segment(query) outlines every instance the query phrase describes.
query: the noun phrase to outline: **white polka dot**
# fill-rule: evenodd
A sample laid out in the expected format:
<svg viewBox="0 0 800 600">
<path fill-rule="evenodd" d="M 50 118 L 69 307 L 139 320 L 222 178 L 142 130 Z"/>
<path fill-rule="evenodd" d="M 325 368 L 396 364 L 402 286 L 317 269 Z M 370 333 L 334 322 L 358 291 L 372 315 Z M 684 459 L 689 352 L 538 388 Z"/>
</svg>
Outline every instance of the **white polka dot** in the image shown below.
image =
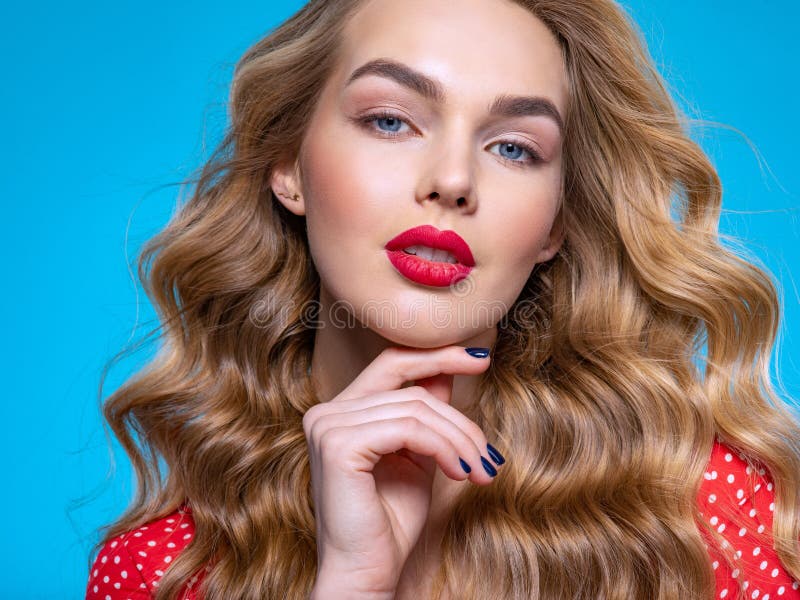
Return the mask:
<svg viewBox="0 0 800 600">
<path fill-rule="evenodd" d="M 746 469 L 746 474 L 751 474 L 753 470 L 750 466 L 747 466 Z"/>
<path fill-rule="evenodd" d="M 728 593 L 727 587 L 720 592 L 720 598 L 726 598 Z"/>
<path fill-rule="evenodd" d="M 162 574 L 164 574 L 162 570 L 157 569 L 156 571 L 155 569 L 155 574 L 159 576 L 159 577 L 164 575 Z"/>
<path fill-rule="evenodd" d="M 755 547 L 753 551 L 753 556 L 758 556 L 756 555 L 760 554 L 760 547 Z"/>
<path fill-rule="evenodd" d="M 140 556 L 145 557 L 147 556 L 146 552 L 140 550 L 138 553 Z"/>
<path fill-rule="evenodd" d="M 740 572 L 741 571 L 737 568 L 738 569 L 734 569 L 733 573 L 732 571 L 732 576 L 734 579 L 737 578 Z"/>
<path fill-rule="evenodd" d="M 153 547 L 156 545 L 156 542 L 152 540 L 150 541 L 148 541 L 147 544 L 148 546 Z"/>
<path fill-rule="evenodd" d="M 726 479 L 729 484 L 731 484 L 734 482 L 735 478 L 733 474 L 729 474 Z"/>
<path fill-rule="evenodd" d="M 188 527 L 188 523 L 184 523 L 179 527 L 183 528 L 187 528 Z"/>
<path fill-rule="evenodd" d="M 719 562 L 715 560 L 712 564 L 713 569 L 716 570 L 718 568 L 719 564 Z"/>
<path fill-rule="evenodd" d="M 771 575 L 773 578 L 777 576 L 779 573 L 779 569 L 775 568 L 774 568 L 771 573 Z"/>
<path fill-rule="evenodd" d="M 763 533 L 763 532 L 765 528 L 763 524 L 761 526 L 760 524 L 758 528 L 757 529 L 758 533 Z"/>
<path fill-rule="evenodd" d="M 732 460 L 732 456 L 730 453 L 726 453 L 724 457 L 724 460 L 727 462 L 731 462 Z"/>
<path fill-rule="evenodd" d="M 726 526 L 725 523 L 721 523 L 717 529 L 718 532 L 721 533 L 725 530 Z"/>
<path fill-rule="evenodd" d="M 103 556 L 101 559 L 101 563 L 104 564 L 107 562 L 107 556 Z"/>
<path fill-rule="evenodd" d="M 171 556 L 165 556 L 164 558 L 164 562 L 169 563 L 171 562 L 172 558 Z"/>
<path fill-rule="evenodd" d="M 743 586 L 742 584 L 742 589 L 745 590 L 749 587 L 749 581 L 744 581 Z"/>
<path fill-rule="evenodd" d="M 93 572 L 93 576 L 96 577 L 98 575 L 98 571 L 96 568 Z"/>
<path fill-rule="evenodd" d="M 137 532 L 134 533 L 134 536 L 137 537 L 141 537 L 143 535 L 142 532 L 137 531 Z"/>
<path fill-rule="evenodd" d="M 169 527 L 167 527 L 163 529 L 165 530 L 163 531 L 168 532 L 173 532 L 173 528 Z"/>
<path fill-rule="evenodd" d="M 758 484 L 754 487 L 754 492 L 756 492 L 761 488 L 761 484 L 760 483 Z"/>
<path fill-rule="evenodd" d="M 183 539 L 187 539 L 191 538 L 191 534 L 185 534 L 183 537 Z"/>
<path fill-rule="evenodd" d="M 769 600 L 770 596 L 769 592 L 762 597 L 762 600 Z"/>
<path fill-rule="evenodd" d="M 742 527 L 739 531 L 739 536 L 741 537 L 745 535 L 747 531 L 746 528 Z"/>
<path fill-rule="evenodd" d="M 114 557 L 114 562 L 115 564 L 119 564 L 120 560 L 120 556 L 118 555 Z"/>
<path fill-rule="evenodd" d="M 741 558 L 742 554 L 742 552 L 741 550 L 737 550 L 734 555 L 734 558 L 737 559 Z"/>
<path fill-rule="evenodd" d="M 111 548 L 115 548 L 116 547 L 118 543 L 117 541 L 112 541 L 110 545 Z"/>
<path fill-rule="evenodd" d="M 119 582 L 115 582 L 114 584 L 114 588 L 116 589 L 120 589 L 121 588 L 121 584 Z"/>
<path fill-rule="evenodd" d="M 709 503 L 714 503 L 716 500 L 716 495 L 714 494 L 710 494 L 708 498 Z"/>
<path fill-rule="evenodd" d="M 715 526 L 716 526 L 719 520 L 717 516 L 713 516 L 710 520 L 710 523 Z"/>
<path fill-rule="evenodd" d="M 797 581 L 794 581 L 792 584 L 792 589 L 797 590 L 800 585 Z"/>
<path fill-rule="evenodd" d="M 127 577 L 127 572 L 126 570 L 122 570 L 121 573 L 121 577 L 124 579 L 128 578 Z"/>
<path fill-rule="evenodd" d="M 111 596 L 110 595 L 106 595 L 105 598 L 105 600 L 112 600 Z"/>
<path fill-rule="evenodd" d="M 767 489 L 768 491 L 772 491 L 773 487 L 774 487 L 772 483 L 768 483 L 767 485 Z M 766 596 L 765 597 L 766 599 Z"/>
<path fill-rule="evenodd" d="M 768 562 L 765 560 L 761 562 L 759 566 L 761 570 L 765 570 L 768 565 Z"/>
<path fill-rule="evenodd" d="M 170 518 L 165 521 L 168 523 L 174 523 L 174 519 L 172 518 Z"/>
<path fill-rule="evenodd" d="M 711 474 L 709 472 L 705 472 L 704 474 L 704 478 L 707 480 L 710 480 L 711 478 Z"/>
<path fill-rule="evenodd" d="M 772 502 L 771 504 L 770 502 L 769 509 L 771 512 L 774 511 L 774 502 Z"/>
<path fill-rule="evenodd" d="M 780 586 L 777 591 L 778 596 L 779 595 L 783 595 L 785 591 L 785 590 L 784 586 Z"/>
<path fill-rule="evenodd" d="M 749 515 L 751 518 L 755 516 L 756 515 L 756 511 L 755 509 L 751 509 L 749 512 Z"/>
<path fill-rule="evenodd" d="M 174 548 L 176 547 L 175 543 L 171 542 L 170 541 L 167 545 L 168 548 Z"/>
<path fill-rule="evenodd" d="M 107 576 L 104 576 L 103 581 L 104 583 L 108 583 L 109 581 L 109 576 L 105 575 Z"/>
<path fill-rule="evenodd" d="M 759 594 L 759 590 L 754 590 L 751 596 L 752 599 L 758 598 Z"/>
<path fill-rule="evenodd" d="M 739 499 L 742 499 L 744 495 L 744 493 L 742 489 L 738 489 L 736 493 L 736 497 Z"/>
<path fill-rule="evenodd" d="M 98 586 L 96 585 L 94 585 L 93 588 L 92 587 L 94 593 L 97 593 L 98 591 Z"/>
<path fill-rule="evenodd" d="M 717 479 L 717 477 L 718 475 L 716 470 L 712 470 L 711 475 L 711 479 Z"/>
<path fill-rule="evenodd" d="M 136 565 L 137 570 L 142 571 L 143 567 L 144 566 L 138 563 Z"/>
</svg>

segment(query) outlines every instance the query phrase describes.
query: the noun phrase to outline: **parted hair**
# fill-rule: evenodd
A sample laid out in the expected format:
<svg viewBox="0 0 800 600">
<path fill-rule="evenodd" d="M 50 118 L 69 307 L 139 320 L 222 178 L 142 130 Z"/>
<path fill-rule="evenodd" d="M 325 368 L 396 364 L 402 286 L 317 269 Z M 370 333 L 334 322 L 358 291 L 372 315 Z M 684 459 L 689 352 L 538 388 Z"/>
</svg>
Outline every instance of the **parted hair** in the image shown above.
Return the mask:
<svg viewBox="0 0 800 600">
<path fill-rule="evenodd" d="M 772 542 L 784 567 L 800 580 L 800 417 L 771 381 L 770 364 L 782 314 L 778 289 L 767 270 L 718 230 L 722 196 L 720 180 L 708 158 L 688 134 L 692 122 L 678 110 L 634 23 L 613 0 L 513 0 L 544 22 L 562 47 L 569 85 L 563 156 L 563 247 L 549 262 L 538 264 L 499 328 L 491 365 L 480 377 L 480 403 L 473 418 L 512 458 L 492 486 L 465 487 L 445 530 L 435 592 L 467 599 L 680 599 L 712 597 L 715 580 L 701 529 L 707 530 L 731 563 L 731 551 L 698 511 L 697 496 L 715 437 L 741 452 L 751 464 L 768 469 L 776 486 Z M 157 600 L 173 599 L 192 574 L 210 565 L 200 593 L 204 599 L 306 599 L 315 581 L 317 558 L 309 463 L 301 417 L 318 399 L 308 373 L 315 336 L 304 310 L 319 297 L 319 279 L 310 252 L 303 219 L 285 210 L 270 189 L 270 173 L 282 161 L 295 161 L 316 99 L 335 63 L 343 27 L 362 0 L 312 0 L 243 53 L 233 72 L 227 130 L 211 156 L 191 177 L 192 191 L 164 228 L 144 245 L 138 258 L 138 275 L 157 311 L 159 348 L 154 357 L 102 402 L 103 416 L 132 462 L 137 478 L 136 496 L 119 519 L 103 528 L 96 550 L 112 538 L 190 503 L 197 533 L 168 568 L 158 586 Z"/>
</svg>

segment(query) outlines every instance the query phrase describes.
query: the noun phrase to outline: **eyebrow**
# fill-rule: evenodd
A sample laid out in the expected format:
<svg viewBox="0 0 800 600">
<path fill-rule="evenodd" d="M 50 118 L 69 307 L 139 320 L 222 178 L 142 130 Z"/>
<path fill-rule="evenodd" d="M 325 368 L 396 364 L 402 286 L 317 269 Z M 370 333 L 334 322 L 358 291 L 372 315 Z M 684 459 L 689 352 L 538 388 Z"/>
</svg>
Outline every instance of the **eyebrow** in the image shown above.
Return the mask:
<svg viewBox="0 0 800 600">
<path fill-rule="evenodd" d="M 361 77 L 373 75 L 389 78 L 415 92 L 425 98 L 441 104 L 445 101 L 446 95 L 440 82 L 400 62 L 387 59 L 376 59 L 368 62 L 354 70 L 346 82 L 345 87 Z M 489 115 L 509 118 L 527 116 L 545 116 L 550 118 L 558 125 L 559 129 L 563 134 L 564 125 L 562 117 L 553 102 L 546 98 L 537 96 L 520 96 L 504 94 L 496 97 L 490 106 Z"/>
</svg>

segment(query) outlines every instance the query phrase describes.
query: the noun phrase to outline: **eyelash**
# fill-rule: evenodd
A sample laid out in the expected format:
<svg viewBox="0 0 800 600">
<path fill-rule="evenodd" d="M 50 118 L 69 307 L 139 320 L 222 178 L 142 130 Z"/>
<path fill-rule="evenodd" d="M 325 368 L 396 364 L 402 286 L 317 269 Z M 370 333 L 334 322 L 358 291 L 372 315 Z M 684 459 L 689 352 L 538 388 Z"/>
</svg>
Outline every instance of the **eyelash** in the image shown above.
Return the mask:
<svg viewBox="0 0 800 600">
<path fill-rule="evenodd" d="M 401 134 L 376 129 L 371 127 L 371 123 L 377 120 L 387 118 L 396 119 L 410 126 L 404 119 L 395 113 L 386 111 L 381 111 L 368 114 L 357 119 L 365 127 L 372 131 L 377 131 L 388 138 L 397 137 Z M 532 166 L 537 164 L 543 162 L 542 158 L 532 146 L 523 142 L 510 141 L 497 143 L 509 143 L 520 148 L 529 154 L 530 159 L 525 161 L 511 159 L 498 154 L 498 156 L 506 162 L 518 167 Z"/>
</svg>

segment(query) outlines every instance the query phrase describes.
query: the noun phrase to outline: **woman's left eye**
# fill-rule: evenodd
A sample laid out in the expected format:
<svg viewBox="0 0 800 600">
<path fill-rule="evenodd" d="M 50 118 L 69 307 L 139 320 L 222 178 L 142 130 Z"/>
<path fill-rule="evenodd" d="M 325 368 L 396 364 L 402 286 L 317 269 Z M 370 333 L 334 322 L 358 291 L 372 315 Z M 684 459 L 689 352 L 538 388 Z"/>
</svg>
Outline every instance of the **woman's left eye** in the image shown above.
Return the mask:
<svg viewBox="0 0 800 600">
<path fill-rule="evenodd" d="M 499 154 L 500 157 L 517 166 L 533 165 L 543 161 L 537 151 L 530 145 L 519 142 L 504 141 L 493 145 L 492 147 L 499 146 L 501 150 L 509 152 L 512 156 Z M 383 112 L 364 116 L 360 120 L 364 125 L 372 129 L 372 123 L 378 124 L 378 130 L 389 137 L 393 137 L 400 134 L 399 129 L 402 124 L 406 124 L 404 120 L 393 113 Z M 530 157 L 526 160 L 519 160 L 519 156 L 526 154 Z M 387 126 L 387 129 L 380 126 L 381 123 Z"/>
</svg>

